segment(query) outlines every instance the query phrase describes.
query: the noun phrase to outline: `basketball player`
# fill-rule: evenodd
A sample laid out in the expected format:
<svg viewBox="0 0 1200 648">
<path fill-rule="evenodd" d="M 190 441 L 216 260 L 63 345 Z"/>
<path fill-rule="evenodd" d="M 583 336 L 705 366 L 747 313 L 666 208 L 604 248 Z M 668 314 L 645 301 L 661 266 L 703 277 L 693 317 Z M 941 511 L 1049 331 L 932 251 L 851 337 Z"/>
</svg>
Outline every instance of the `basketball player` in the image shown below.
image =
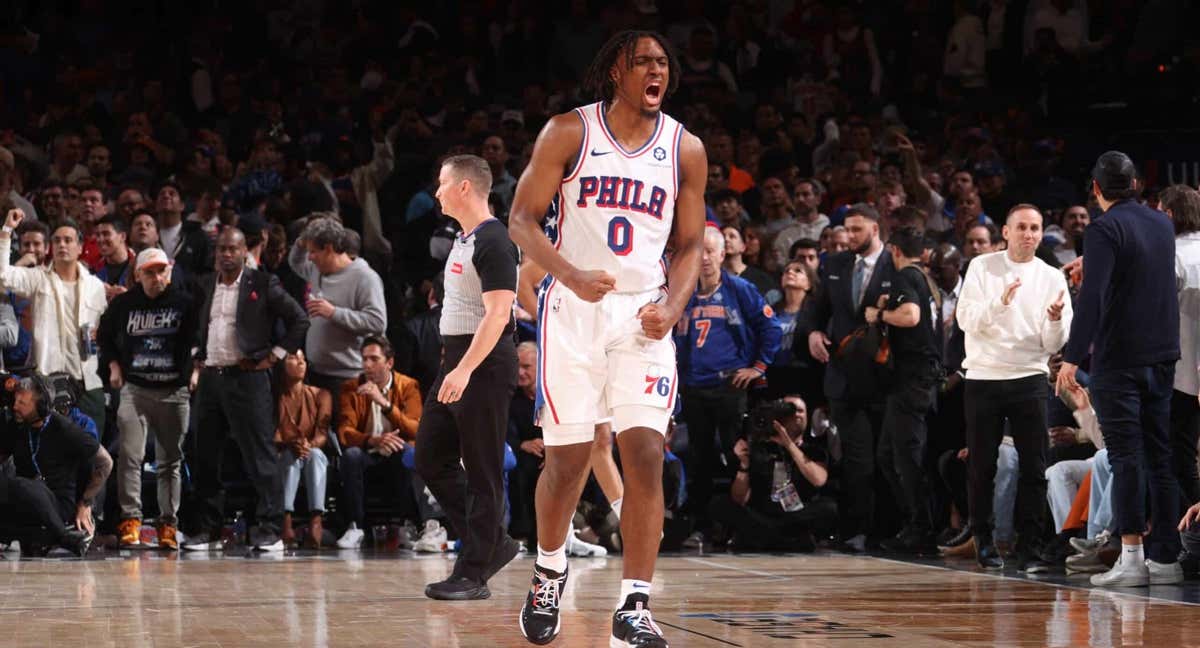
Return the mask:
<svg viewBox="0 0 1200 648">
<path fill-rule="evenodd" d="M 614 35 L 599 51 L 583 83 L 599 101 L 552 118 L 539 135 L 529 164 L 519 181 L 510 217 L 511 236 L 530 258 L 549 273 L 539 297 L 539 385 L 536 409 L 546 448 L 545 466 L 536 491 L 539 545 L 532 583 L 519 619 L 523 635 L 534 644 L 548 644 L 560 631 L 559 602 L 567 576 L 565 538 L 570 519 L 586 479 L 596 422 L 611 417 L 624 467 L 625 493 L 621 516 L 624 556 L 622 588 L 613 617 L 610 646 L 664 647 L 668 645 L 649 613 L 649 593 L 663 522 L 662 466 L 665 434 L 676 396 L 675 353 L 669 334 L 690 297 L 698 277 L 704 222 L 704 190 L 708 165 L 702 143 L 659 109 L 678 82 L 679 68 L 663 37 L 650 32 L 626 31 Z M 669 277 L 663 257 L 669 238 L 675 251 Z M 550 204 L 549 238 L 541 227 Z"/>
</svg>

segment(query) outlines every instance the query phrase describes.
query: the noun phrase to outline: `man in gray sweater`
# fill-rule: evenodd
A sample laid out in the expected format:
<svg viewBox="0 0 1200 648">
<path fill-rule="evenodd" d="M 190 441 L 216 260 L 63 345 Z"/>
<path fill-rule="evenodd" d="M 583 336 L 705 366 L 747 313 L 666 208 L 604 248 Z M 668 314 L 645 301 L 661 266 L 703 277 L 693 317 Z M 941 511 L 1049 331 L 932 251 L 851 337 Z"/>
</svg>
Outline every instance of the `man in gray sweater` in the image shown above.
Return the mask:
<svg viewBox="0 0 1200 648">
<path fill-rule="evenodd" d="M 387 315 L 382 281 L 363 259 L 351 259 L 345 248 L 345 229 L 332 214 L 317 212 L 310 216 L 310 220 L 289 253 L 290 267 L 307 283 L 305 304 L 311 323 L 304 348 L 309 367 L 307 382 L 337 395 L 344 381 L 356 378 L 362 371 L 361 345 L 366 335 L 384 335 L 387 325 Z"/>
</svg>

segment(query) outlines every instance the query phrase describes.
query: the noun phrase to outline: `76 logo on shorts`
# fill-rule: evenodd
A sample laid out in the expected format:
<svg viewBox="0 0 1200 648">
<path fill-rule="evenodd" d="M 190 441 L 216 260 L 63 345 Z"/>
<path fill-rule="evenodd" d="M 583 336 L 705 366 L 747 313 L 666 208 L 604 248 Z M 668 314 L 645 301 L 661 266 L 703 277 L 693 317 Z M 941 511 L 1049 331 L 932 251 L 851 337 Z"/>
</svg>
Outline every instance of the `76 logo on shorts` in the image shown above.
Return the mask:
<svg viewBox="0 0 1200 648">
<path fill-rule="evenodd" d="M 667 376 L 656 376 L 646 375 L 644 378 L 646 384 L 644 392 L 646 394 L 657 393 L 659 396 L 666 397 L 670 394 L 671 379 Z"/>
</svg>

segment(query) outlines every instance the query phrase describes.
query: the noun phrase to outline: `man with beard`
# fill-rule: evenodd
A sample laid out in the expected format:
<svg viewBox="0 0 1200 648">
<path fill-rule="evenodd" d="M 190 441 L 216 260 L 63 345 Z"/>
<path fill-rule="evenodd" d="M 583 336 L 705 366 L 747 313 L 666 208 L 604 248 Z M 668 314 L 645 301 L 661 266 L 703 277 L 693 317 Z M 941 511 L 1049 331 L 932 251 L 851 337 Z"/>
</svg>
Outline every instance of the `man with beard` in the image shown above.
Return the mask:
<svg viewBox="0 0 1200 648">
<path fill-rule="evenodd" d="M 1077 258 L 1082 251 L 1083 234 L 1090 222 L 1090 215 L 1086 206 L 1080 205 L 1073 205 L 1064 212 L 1061 218 L 1061 227 L 1066 239 L 1053 250 L 1055 256 L 1061 264 L 1066 264 Z"/>
<path fill-rule="evenodd" d="M 891 258 L 880 238 L 878 213 L 870 205 L 859 203 L 848 208 L 845 224 L 850 250 L 829 256 L 826 260 L 819 287 L 813 297 L 810 318 L 809 349 L 813 358 L 828 365 L 825 377 L 825 392 L 830 401 L 833 420 L 842 438 L 843 456 L 842 500 L 839 505 L 842 521 L 843 550 L 862 552 L 874 518 L 875 445 L 881 429 L 884 403 L 881 393 L 865 394 L 853 388 L 844 369 L 837 363 L 830 363 L 831 353 L 846 336 L 865 323 L 862 307 L 874 305 L 889 291 L 895 270 Z"/>
<path fill-rule="evenodd" d="M 13 416 L 15 423 L 0 438 L 0 462 L 13 457 L 15 476 L 0 475 L 0 510 L 6 519 L 41 525 L 54 543 L 81 557 L 86 556 L 95 528 L 92 513 L 92 501 L 99 492 L 112 468 L 112 459 L 97 439 L 80 428 L 69 418 L 50 408 L 50 395 L 41 377 L 21 380 L 14 391 Z M 77 478 L 90 466 L 88 482 L 80 489 Z"/>
<path fill-rule="evenodd" d="M 275 276 L 245 267 L 247 251 L 243 232 L 229 227 L 217 239 L 218 271 L 205 279 L 201 288 L 203 299 L 198 329 L 197 370 L 191 375 L 196 388 L 197 428 L 205 431 L 198 441 L 193 476 L 196 483 L 196 517 L 183 548 L 197 552 L 221 549 L 219 527 L 224 517 L 224 498 L 219 474 L 226 437 L 232 436 L 241 451 L 242 461 L 257 493 L 256 527 L 250 534 L 249 543 L 260 551 L 282 551 L 283 543 L 279 536 L 283 515 L 282 501 L 283 487 L 274 444 L 273 398 L 269 369 L 302 345 L 309 323 L 305 312 L 284 290 Z M 282 320 L 285 331 L 281 339 L 275 336 L 275 321 Z"/>
<path fill-rule="evenodd" d="M 793 222 L 778 233 L 773 244 L 775 255 L 781 268 L 789 260 L 789 253 L 793 244 L 802 239 L 818 240 L 822 232 L 830 223 L 829 218 L 819 212 L 818 207 L 822 195 L 817 182 L 812 179 L 802 179 L 794 189 L 792 204 L 795 216 Z"/>
</svg>

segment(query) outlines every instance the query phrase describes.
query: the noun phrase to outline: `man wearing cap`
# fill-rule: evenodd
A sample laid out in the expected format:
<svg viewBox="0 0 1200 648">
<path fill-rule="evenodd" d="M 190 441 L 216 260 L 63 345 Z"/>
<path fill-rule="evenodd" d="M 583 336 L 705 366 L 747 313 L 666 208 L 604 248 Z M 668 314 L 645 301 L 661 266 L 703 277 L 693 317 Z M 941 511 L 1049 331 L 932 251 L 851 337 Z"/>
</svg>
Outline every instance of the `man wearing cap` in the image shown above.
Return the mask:
<svg viewBox="0 0 1200 648">
<path fill-rule="evenodd" d="M 1180 358 L 1179 311 L 1175 274 L 1175 230 L 1167 215 L 1138 203 L 1138 178 L 1134 163 L 1122 152 L 1110 151 L 1101 155 L 1092 171 L 1092 191 L 1103 213 L 1083 231 L 1086 269 L 1077 300 L 1077 316 L 1073 322 L 1057 382 L 1059 392 L 1075 388 L 1077 367 L 1091 354 L 1090 391 L 1112 467 L 1113 519 L 1123 542 L 1120 558 L 1110 571 L 1092 577 L 1093 586 L 1127 587 L 1177 583 L 1184 579 L 1177 559 L 1181 542 L 1175 528 L 1180 498 L 1172 464 L 1169 418 L 1176 362 Z M 1150 532 L 1143 547 L 1143 534 L 1150 519 Z"/>
<path fill-rule="evenodd" d="M 159 548 L 177 550 L 176 530 L 181 488 L 182 449 L 189 418 L 189 380 L 192 368 L 191 351 L 196 335 L 199 309 L 189 294 L 171 282 L 172 264 L 160 248 L 147 248 L 137 255 L 135 265 L 136 281 L 128 291 L 115 295 L 100 320 L 98 338 L 101 364 L 108 367 L 110 388 L 121 391 L 117 419 L 120 434 L 120 451 L 117 468 L 121 521 L 118 528 L 120 545 L 127 547 L 140 545 L 142 466 L 148 428 L 154 431 L 157 480 L 157 500 L 160 513 L 157 526 Z"/>
</svg>

